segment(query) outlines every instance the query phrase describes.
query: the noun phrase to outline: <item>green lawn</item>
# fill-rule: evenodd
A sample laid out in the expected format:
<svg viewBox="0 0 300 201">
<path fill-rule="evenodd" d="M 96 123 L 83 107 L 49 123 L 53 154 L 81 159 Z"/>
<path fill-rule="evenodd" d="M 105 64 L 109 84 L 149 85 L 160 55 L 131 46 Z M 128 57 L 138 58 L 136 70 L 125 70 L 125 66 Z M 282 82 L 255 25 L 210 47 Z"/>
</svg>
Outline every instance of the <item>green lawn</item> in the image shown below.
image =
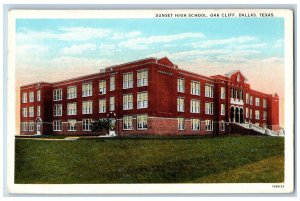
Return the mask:
<svg viewBox="0 0 300 201">
<path fill-rule="evenodd" d="M 117 139 L 82 139 L 74 141 L 51 141 L 24 139 L 16 139 L 15 178 L 15 183 L 114 183 L 213 183 L 240 182 L 244 183 L 257 182 L 283 182 L 284 176 L 284 138 L 260 136 L 227 136 L 225 137 L 155 138 Z"/>
</svg>

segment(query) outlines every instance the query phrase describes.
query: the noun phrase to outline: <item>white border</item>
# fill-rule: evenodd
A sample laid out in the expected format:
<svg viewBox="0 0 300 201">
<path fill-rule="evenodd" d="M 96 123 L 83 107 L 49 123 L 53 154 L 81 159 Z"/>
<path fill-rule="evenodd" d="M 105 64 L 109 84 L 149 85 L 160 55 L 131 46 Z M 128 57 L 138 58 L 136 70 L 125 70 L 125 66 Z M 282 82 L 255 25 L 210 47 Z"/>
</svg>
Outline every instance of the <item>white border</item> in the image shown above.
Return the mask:
<svg viewBox="0 0 300 201">
<path fill-rule="evenodd" d="M 170 184 L 79 184 L 67 185 L 63 184 L 59 185 L 47 184 L 40 185 L 26 184 L 14 184 L 14 147 L 15 139 L 14 135 L 15 131 L 15 104 L 8 104 L 7 114 L 8 118 L 8 165 L 7 163 L 8 176 L 7 180 L 10 193 L 16 193 L 29 194 L 27 193 L 49 194 L 53 193 L 60 194 L 126 194 L 130 193 L 139 194 L 145 194 L 150 193 L 161 194 L 172 193 L 176 194 L 197 193 L 288 193 L 293 191 L 294 173 L 293 141 L 294 127 L 293 123 L 294 121 L 293 101 L 294 97 L 293 90 L 293 31 L 293 14 L 291 10 L 277 9 L 268 9 L 269 12 L 274 12 L 276 16 L 285 18 L 285 112 L 285 126 L 286 130 L 285 145 L 285 179 L 284 188 L 272 188 L 272 183 L 264 184 Z M 14 59 L 15 51 L 15 22 L 17 18 L 62 18 L 71 19 L 80 16 L 83 18 L 155 18 L 154 12 L 162 12 L 162 10 L 120 10 L 116 11 L 112 10 L 89 10 L 88 13 L 84 10 L 61 10 L 57 11 L 53 10 L 14 10 L 9 13 L 8 26 L 9 24 L 8 35 L 9 52 L 8 63 L 8 91 L 15 91 L 15 63 Z M 210 10 L 193 10 L 189 9 L 181 10 L 163 10 L 163 12 L 172 13 L 176 13 L 199 12 L 208 14 L 213 11 L 214 13 L 228 12 L 228 9 Z M 8 93 L 8 103 L 15 103 L 16 99 L 15 93 Z M 234 12 L 244 11 L 250 11 L 249 9 L 235 9 Z M 263 10 L 251 9 L 251 12 L 259 13 Z"/>
</svg>

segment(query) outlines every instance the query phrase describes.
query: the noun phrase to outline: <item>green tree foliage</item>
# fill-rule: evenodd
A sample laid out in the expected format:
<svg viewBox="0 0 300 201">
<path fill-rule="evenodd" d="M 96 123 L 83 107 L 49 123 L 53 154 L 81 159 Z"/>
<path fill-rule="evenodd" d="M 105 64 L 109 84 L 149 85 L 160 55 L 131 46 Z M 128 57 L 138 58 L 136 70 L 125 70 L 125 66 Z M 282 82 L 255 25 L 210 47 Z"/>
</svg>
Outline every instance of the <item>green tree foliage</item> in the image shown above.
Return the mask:
<svg viewBox="0 0 300 201">
<path fill-rule="evenodd" d="M 92 131 L 95 132 L 99 132 L 104 131 L 108 133 L 109 132 L 110 124 L 110 120 L 106 119 L 99 119 L 95 121 L 92 124 Z"/>
</svg>

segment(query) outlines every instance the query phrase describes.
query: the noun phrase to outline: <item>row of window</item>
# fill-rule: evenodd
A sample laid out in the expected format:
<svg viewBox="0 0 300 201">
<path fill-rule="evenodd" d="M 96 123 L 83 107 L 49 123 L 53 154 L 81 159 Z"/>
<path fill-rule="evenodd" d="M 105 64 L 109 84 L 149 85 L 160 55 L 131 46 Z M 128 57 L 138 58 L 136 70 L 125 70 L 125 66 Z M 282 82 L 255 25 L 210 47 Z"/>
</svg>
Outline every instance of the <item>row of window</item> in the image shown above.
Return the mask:
<svg viewBox="0 0 300 201">
<path fill-rule="evenodd" d="M 201 92 L 200 87 L 200 82 L 196 81 L 191 81 L 191 89 L 190 93 L 193 95 L 198 95 L 199 97 Z M 185 82 L 184 78 L 178 78 L 177 81 L 177 91 L 181 93 L 185 93 Z M 213 85 L 205 84 L 205 97 L 213 98 L 213 97 L 214 91 L 213 93 L 214 88 Z M 224 99 L 225 99 L 225 87 L 221 87 L 221 98 Z"/>
<path fill-rule="evenodd" d="M 192 99 L 190 105 L 190 112 L 193 113 L 200 113 L 200 100 L 198 100 Z M 177 100 L 177 111 L 180 112 L 184 112 L 184 98 L 182 97 L 178 97 Z M 205 105 L 205 114 L 213 115 L 213 102 L 206 102 Z M 221 111 L 222 115 L 225 115 L 225 105 L 223 104 L 221 104 Z"/>
<path fill-rule="evenodd" d="M 137 109 L 148 108 L 148 92 L 142 92 L 137 94 Z M 133 94 L 124 94 L 123 97 L 123 110 L 128 110 L 133 109 Z M 83 101 L 82 104 L 82 114 L 92 114 L 93 112 L 93 103 L 90 99 L 89 101 Z M 77 113 L 77 103 L 75 102 L 73 103 L 68 103 L 67 106 L 67 114 L 70 115 L 76 115 Z M 99 99 L 99 113 L 106 113 L 107 108 L 106 107 L 106 99 Z M 62 116 L 62 104 L 55 104 L 53 109 L 54 113 L 54 116 Z M 115 111 L 115 97 L 110 97 L 109 100 L 109 111 Z"/>
<path fill-rule="evenodd" d="M 24 131 L 34 131 L 34 125 L 35 125 L 34 121 L 29 121 L 31 122 L 22 122 L 21 125 L 21 130 Z"/>
<path fill-rule="evenodd" d="M 148 70 L 141 70 L 137 72 L 137 87 L 149 86 L 148 85 Z M 130 73 L 124 73 L 123 76 L 123 89 L 126 89 L 133 88 L 133 72 L 128 72 Z M 82 97 L 87 97 L 92 96 L 93 92 L 93 87 L 92 82 L 87 82 L 89 83 L 82 83 Z M 77 86 L 71 86 L 67 88 L 67 99 L 72 99 L 77 98 Z M 107 86 L 106 80 L 100 80 L 99 83 L 99 94 L 106 94 L 107 88 L 106 90 Z M 62 88 L 53 90 L 53 100 L 56 101 L 62 100 Z M 110 91 L 114 91 L 116 88 L 116 79 L 115 75 L 111 76 L 110 77 L 110 81 L 109 85 L 110 87 Z"/>
<path fill-rule="evenodd" d="M 22 103 L 27 103 L 27 99 L 28 95 L 27 92 L 23 92 L 25 93 L 22 93 Z M 29 102 L 34 102 L 34 92 L 29 92 Z M 42 100 L 41 99 L 41 91 L 39 90 L 37 90 L 37 96 L 36 94 L 37 100 L 38 101 Z"/>
<path fill-rule="evenodd" d="M 194 130 L 201 130 L 201 123 L 200 119 L 198 119 L 192 118 L 191 121 L 191 129 Z M 211 120 L 205 120 L 205 130 L 208 131 L 213 131 L 213 121 Z M 178 130 L 184 130 L 185 128 L 185 119 L 183 118 L 177 118 L 178 122 Z M 221 123 L 221 131 L 224 131 L 225 129 L 225 121 L 222 120 Z"/>
<path fill-rule="evenodd" d="M 253 113 L 251 108 L 249 111 L 249 108 L 246 108 L 246 118 L 250 118 L 251 120 L 253 117 Z M 258 120 L 262 117 L 260 117 L 260 112 L 259 110 L 255 110 L 255 119 Z M 267 120 L 267 112 L 265 111 L 263 111 L 263 120 Z"/>
<path fill-rule="evenodd" d="M 253 104 L 253 96 L 250 96 L 249 93 L 246 93 L 246 104 L 254 105 Z M 258 106 L 259 108 L 260 104 L 260 98 L 256 97 L 255 100 L 255 106 Z M 263 99 L 263 108 L 267 108 L 267 100 L 265 99 Z"/>
<path fill-rule="evenodd" d="M 22 116 L 24 117 L 28 117 L 28 110 L 29 112 L 29 117 L 34 117 L 34 106 L 27 108 L 22 108 Z M 36 116 L 40 116 L 41 115 L 41 111 L 40 106 L 37 106 L 36 115 Z"/>
</svg>

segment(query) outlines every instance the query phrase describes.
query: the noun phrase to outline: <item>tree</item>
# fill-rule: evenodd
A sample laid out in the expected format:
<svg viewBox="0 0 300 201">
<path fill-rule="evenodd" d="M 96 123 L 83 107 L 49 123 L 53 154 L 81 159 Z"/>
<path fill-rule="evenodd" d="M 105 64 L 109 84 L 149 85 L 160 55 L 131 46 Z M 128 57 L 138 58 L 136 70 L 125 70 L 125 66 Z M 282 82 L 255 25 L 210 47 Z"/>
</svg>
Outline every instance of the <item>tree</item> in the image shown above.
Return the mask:
<svg viewBox="0 0 300 201">
<path fill-rule="evenodd" d="M 105 131 L 105 133 L 108 133 L 111 125 L 111 121 L 107 119 L 99 119 L 95 121 L 92 124 L 92 131 L 94 132 L 98 132 Z"/>
</svg>

